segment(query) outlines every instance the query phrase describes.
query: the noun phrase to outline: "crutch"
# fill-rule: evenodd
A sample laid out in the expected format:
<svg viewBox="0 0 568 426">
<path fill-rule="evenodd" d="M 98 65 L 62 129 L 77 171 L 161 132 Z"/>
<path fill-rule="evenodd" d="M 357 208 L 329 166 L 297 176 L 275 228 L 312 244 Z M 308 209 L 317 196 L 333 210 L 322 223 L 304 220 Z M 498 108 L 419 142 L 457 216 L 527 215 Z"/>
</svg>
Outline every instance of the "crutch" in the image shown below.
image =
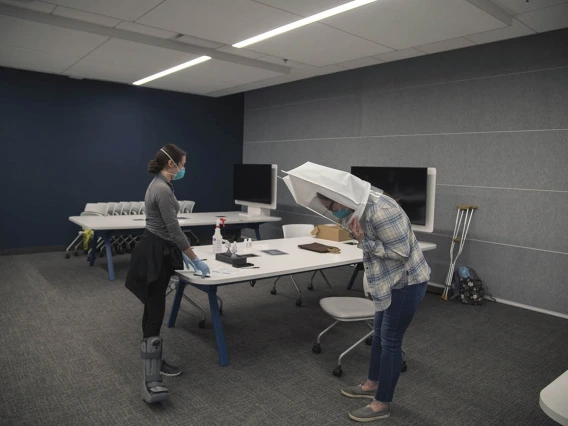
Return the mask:
<svg viewBox="0 0 568 426">
<path fill-rule="evenodd" d="M 474 212 L 478 208 L 474 205 L 457 205 L 457 210 L 458 208 L 452 241 L 450 249 L 450 264 L 445 283 L 445 288 L 441 297 L 444 301 L 448 299 L 448 293 L 451 286 L 456 262 L 463 249 L 464 243 L 465 243 L 471 220 Z M 454 258 L 454 248 L 456 243 L 459 243 L 459 247 L 457 253 Z M 458 236 L 461 228 L 461 237 Z"/>
</svg>

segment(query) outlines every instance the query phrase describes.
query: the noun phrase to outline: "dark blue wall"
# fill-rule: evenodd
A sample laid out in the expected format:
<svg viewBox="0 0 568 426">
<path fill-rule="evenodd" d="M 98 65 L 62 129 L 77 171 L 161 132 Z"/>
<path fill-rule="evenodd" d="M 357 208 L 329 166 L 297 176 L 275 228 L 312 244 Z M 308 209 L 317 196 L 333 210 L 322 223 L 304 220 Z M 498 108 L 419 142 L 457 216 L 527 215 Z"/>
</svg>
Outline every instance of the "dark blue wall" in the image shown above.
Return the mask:
<svg viewBox="0 0 568 426">
<path fill-rule="evenodd" d="M 185 178 L 175 184 L 176 197 L 196 201 L 195 211 L 221 211 L 235 209 L 232 197 L 232 176 L 233 164 L 242 162 L 243 134 L 243 97 L 239 95 L 216 99 L 199 96 L 89 80 L 75 80 L 60 76 L 0 68 L 0 141 L 2 172 L 0 219 L 0 249 L 65 245 L 75 236 L 79 228 L 68 221 L 68 217 L 79 214 L 87 202 L 143 200 L 150 177 L 146 170 L 147 163 L 164 143 L 175 143 L 188 152 Z"/>
</svg>

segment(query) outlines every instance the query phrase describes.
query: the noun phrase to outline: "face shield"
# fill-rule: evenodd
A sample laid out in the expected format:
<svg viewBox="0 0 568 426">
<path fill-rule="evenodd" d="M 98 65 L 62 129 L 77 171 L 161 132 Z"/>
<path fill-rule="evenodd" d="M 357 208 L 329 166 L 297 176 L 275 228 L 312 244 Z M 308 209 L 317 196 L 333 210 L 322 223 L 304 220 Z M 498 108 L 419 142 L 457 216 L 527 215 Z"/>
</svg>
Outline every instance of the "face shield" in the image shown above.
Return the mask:
<svg viewBox="0 0 568 426">
<path fill-rule="evenodd" d="M 287 176 L 283 179 L 297 203 L 333 223 L 338 224 L 347 229 L 347 224 L 354 215 L 361 218 L 366 207 L 371 191 L 371 185 L 349 173 L 308 162 L 297 168 L 287 172 Z"/>
</svg>

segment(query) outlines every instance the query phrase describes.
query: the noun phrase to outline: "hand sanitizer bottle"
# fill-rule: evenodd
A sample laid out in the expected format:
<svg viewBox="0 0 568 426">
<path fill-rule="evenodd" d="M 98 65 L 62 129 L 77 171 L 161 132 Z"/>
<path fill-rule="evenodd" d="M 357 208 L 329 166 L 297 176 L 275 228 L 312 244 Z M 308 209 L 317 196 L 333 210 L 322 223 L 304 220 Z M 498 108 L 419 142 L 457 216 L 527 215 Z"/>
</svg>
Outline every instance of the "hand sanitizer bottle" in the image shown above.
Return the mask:
<svg viewBox="0 0 568 426">
<path fill-rule="evenodd" d="M 224 223 L 226 219 L 222 218 L 219 218 L 218 220 L 217 218 L 215 232 L 212 238 L 212 242 L 213 248 L 214 253 L 222 253 L 223 251 L 223 246 L 222 237 L 221 233 L 220 226 L 224 226 Z"/>
</svg>

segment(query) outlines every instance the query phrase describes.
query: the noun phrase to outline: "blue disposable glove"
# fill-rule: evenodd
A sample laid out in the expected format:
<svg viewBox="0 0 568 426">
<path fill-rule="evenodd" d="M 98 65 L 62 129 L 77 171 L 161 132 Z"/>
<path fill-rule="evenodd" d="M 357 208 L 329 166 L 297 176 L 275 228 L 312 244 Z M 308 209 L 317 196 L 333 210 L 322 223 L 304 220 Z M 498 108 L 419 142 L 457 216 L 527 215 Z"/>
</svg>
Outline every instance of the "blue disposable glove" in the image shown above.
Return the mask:
<svg viewBox="0 0 568 426">
<path fill-rule="evenodd" d="M 183 253 L 182 252 L 184 262 L 189 270 L 190 266 L 197 272 L 201 272 L 203 278 L 208 274 L 210 274 L 210 270 L 208 266 L 202 261 L 197 257 L 193 260 L 189 259 L 189 257 Z"/>
<path fill-rule="evenodd" d="M 210 269 L 207 264 L 196 257 L 193 261 L 196 269 L 202 273 L 202 278 L 205 278 L 207 274 L 210 274 Z"/>
</svg>

